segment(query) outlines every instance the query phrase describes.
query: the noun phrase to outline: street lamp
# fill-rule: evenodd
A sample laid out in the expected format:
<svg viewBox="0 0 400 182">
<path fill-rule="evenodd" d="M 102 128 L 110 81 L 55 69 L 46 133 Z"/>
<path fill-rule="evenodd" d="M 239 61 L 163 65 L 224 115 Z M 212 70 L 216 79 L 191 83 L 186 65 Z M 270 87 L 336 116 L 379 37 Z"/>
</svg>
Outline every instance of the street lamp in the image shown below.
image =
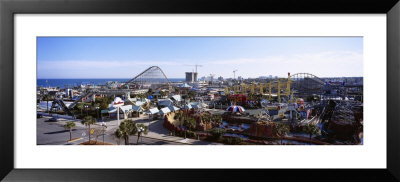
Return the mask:
<svg viewBox="0 0 400 182">
<path fill-rule="evenodd" d="M 143 127 L 139 127 L 138 130 L 138 136 L 139 138 L 141 134 L 144 130 L 144 128 Z M 140 138 L 141 140 L 141 144 L 142 142 L 142 138 Z"/>
<path fill-rule="evenodd" d="M 84 106 L 84 107 L 87 113 L 87 117 L 88 115 L 88 110 L 89 106 L 87 105 Z"/>
<path fill-rule="evenodd" d="M 97 115 L 97 119 L 99 119 L 99 107 L 97 106 L 95 107 Z"/>
</svg>

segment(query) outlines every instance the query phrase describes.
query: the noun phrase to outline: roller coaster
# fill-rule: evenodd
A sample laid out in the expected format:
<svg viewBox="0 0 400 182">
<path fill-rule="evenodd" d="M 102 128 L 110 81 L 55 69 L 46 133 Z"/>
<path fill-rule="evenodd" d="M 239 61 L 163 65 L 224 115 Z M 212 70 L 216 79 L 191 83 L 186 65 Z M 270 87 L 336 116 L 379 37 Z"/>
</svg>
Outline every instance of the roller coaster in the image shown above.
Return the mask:
<svg viewBox="0 0 400 182">
<path fill-rule="evenodd" d="M 126 82 L 121 85 L 122 86 L 125 88 L 132 88 L 133 84 L 135 86 L 140 86 L 138 87 L 148 84 L 156 85 L 163 84 L 171 85 L 170 81 L 162 70 L 162 69 L 157 66 L 151 66 L 130 80 Z"/>
<path fill-rule="evenodd" d="M 298 73 L 291 75 L 289 78 L 292 82 L 291 88 L 296 92 L 294 94 L 299 97 L 305 97 L 310 96 L 314 94 L 319 95 L 323 94 L 323 89 L 325 82 L 321 79 L 314 75 L 309 73 Z"/>
<path fill-rule="evenodd" d="M 271 101 L 271 95 L 277 95 L 279 102 L 281 96 L 288 96 L 293 94 L 297 97 L 306 97 L 315 94 L 319 95 L 323 94 L 323 90 L 325 82 L 321 79 L 314 75 L 309 73 L 297 73 L 292 75 L 288 74 L 288 78 L 280 78 L 272 80 L 267 81 L 267 83 L 255 83 L 247 84 L 235 85 L 230 88 L 227 88 L 226 91 L 232 91 L 235 93 L 247 93 L 249 90 L 249 93 L 254 94 L 257 90 L 261 94 L 266 93 L 269 97 Z"/>
<path fill-rule="evenodd" d="M 129 92 L 144 90 L 144 85 L 154 85 L 160 87 L 166 85 L 171 88 L 171 84 L 164 72 L 157 66 L 151 66 L 133 78 L 128 81 L 124 83 L 120 84 L 120 89 L 111 89 L 103 88 L 101 89 L 97 88 L 93 89 L 89 89 L 72 103 L 68 106 L 64 103 L 62 99 L 55 99 L 52 104 L 51 110 L 56 109 L 56 104 L 69 115 L 73 115 L 70 110 L 75 107 L 77 103 L 82 101 L 83 98 L 89 97 L 94 94 L 115 95 L 119 94 L 126 95 L 131 93 Z M 131 88 L 138 88 L 136 89 L 129 89 Z"/>
<path fill-rule="evenodd" d="M 267 95 L 269 100 L 272 100 L 272 96 L 277 97 L 278 102 L 282 102 L 281 97 L 283 97 L 287 100 L 291 94 L 294 97 L 290 97 L 292 98 L 297 97 L 306 98 L 310 96 L 315 96 L 315 95 L 327 97 L 344 97 L 353 93 L 346 91 L 350 88 L 358 88 L 358 90 L 362 90 L 362 85 L 351 85 L 342 83 L 338 85 L 337 83 L 331 84 L 330 82 L 320 78 L 315 75 L 308 73 L 297 73 L 292 75 L 288 74 L 288 78 L 281 78 L 266 80 L 262 80 L 257 83 L 251 82 L 253 83 L 247 84 L 243 83 L 239 85 L 234 85 L 225 89 L 225 92 L 230 93 L 241 94 L 245 94 L 249 93 L 249 96 L 253 96 L 257 92 L 261 95 Z M 335 89 L 335 93 L 330 92 Z"/>
</svg>

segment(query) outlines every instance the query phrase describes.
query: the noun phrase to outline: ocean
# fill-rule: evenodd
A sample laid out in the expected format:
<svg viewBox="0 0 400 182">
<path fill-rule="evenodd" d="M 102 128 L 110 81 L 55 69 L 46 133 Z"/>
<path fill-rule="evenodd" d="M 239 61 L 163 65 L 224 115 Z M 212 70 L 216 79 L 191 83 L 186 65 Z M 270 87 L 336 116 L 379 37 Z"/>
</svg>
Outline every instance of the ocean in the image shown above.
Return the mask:
<svg viewBox="0 0 400 182">
<path fill-rule="evenodd" d="M 37 87 L 52 87 L 67 88 L 71 88 L 76 86 L 80 86 L 82 84 L 105 85 L 107 81 L 125 82 L 131 79 L 126 78 L 126 79 L 121 78 L 123 79 L 110 78 L 110 79 L 105 78 L 103 79 L 37 79 Z M 186 79 L 182 78 L 172 78 L 168 81 L 173 82 L 183 81 Z"/>
</svg>

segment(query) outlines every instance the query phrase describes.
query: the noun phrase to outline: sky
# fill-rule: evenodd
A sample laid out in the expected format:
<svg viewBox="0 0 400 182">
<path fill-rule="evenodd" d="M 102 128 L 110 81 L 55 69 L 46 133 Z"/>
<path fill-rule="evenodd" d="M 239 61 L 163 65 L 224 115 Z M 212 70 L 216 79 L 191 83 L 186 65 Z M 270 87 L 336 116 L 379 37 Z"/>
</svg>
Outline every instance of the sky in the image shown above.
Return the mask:
<svg viewBox="0 0 400 182">
<path fill-rule="evenodd" d="M 290 72 L 291 74 L 300 73 L 310 73 L 320 77 L 336 77 L 363 76 L 363 37 L 357 37 L 37 37 L 37 77 L 49 79 L 64 78 L 132 78 L 151 66 L 159 66 L 164 72 L 168 78 L 185 78 L 185 72 L 195 71 L 195 63 L 203 66 L 198 68 L 199 77 L 212 75 L 216 77 L 233 78 L 233 70 L 238 70 L 235 75 L 245 78 L 253 78 L 270 75 L 284 77 Z"/>
</svg>

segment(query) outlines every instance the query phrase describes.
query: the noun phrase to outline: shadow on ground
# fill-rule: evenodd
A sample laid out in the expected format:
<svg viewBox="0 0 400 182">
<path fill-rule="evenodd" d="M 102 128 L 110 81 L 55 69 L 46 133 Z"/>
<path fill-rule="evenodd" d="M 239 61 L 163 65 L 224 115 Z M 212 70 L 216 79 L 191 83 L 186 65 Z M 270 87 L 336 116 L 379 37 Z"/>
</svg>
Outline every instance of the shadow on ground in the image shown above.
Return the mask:
<svg viewBox="0 0 400 182">
<path fill-rule="evenodd" d="M 69 130 L 60 130 L 62 131 L 48 132 L 43 134 L 57 134 L 62 133 L 69 132 Z M 72 131 L 76 131 L 76 129 L 72 129 Z"/>
</svg>

